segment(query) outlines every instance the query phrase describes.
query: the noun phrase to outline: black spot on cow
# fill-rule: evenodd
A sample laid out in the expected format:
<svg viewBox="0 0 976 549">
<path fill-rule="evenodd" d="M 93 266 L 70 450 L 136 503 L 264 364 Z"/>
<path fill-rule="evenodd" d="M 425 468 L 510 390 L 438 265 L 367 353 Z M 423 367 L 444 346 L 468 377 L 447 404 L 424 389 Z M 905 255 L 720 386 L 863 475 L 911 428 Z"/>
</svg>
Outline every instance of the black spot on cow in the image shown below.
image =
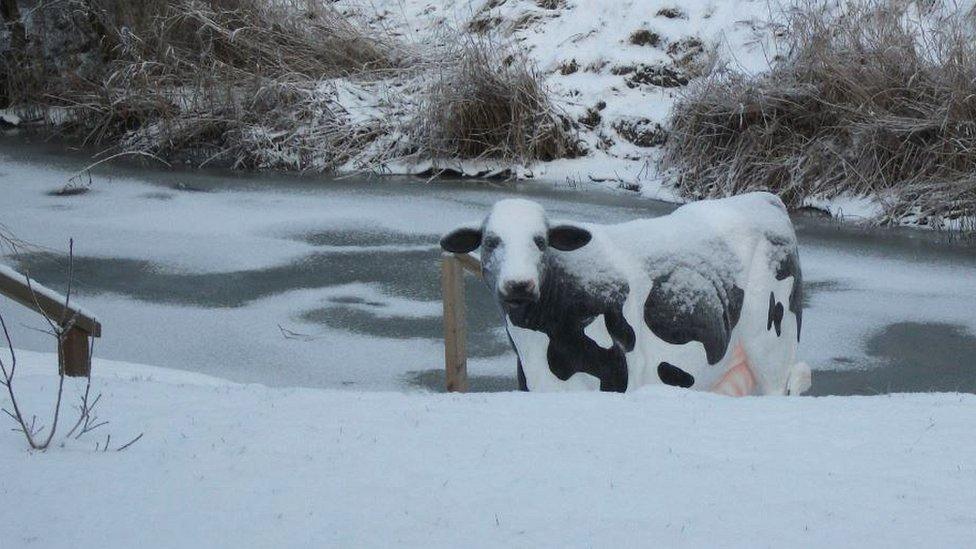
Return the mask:
<svg viewBox="0 0 976 549">
<path fill-rule="evenodd" d="M 732 332 L 739 320 L 744 296 L 743 290 L 731 282 L 704 275 L 685 265 L 680 265 L 655 278 L 644 308 L 645 321 L 653 333 L 665 342 L 673 344 L 685 344 L 695 340 L 704 344 L 707 360 L 710 365 L 718 363 L 726 353 Z M 704 283 L 694 285 L 670 283 L 675 280 L 696 280 Z"/>
<path fill-rule="evenodd" d="M 527 383 L 521 359 L 517 356 L 517 376 L 518 390 L 520 391 L 527 392 L 528 390 Z M 511 349 L 517 349 L 512 339 L 510 334 L 508 334 L 508 339 L 511 345 Z"/>
<path fill-rule="evenodd" d="M 520 359 L 517 359 L 517 374 L 518 390 L 523 392 L 528 391 L 527 383 L 522 364 Z"/>
<path fill-rule="evenodd" d="M 584 287 L 575 275 L 565 269 L 555 257 L 547 254 L 545 258 L 545 271 L 539 300 L 508 312 L 507 316 L 515 326 L 544 333 L 549 337 L 547 356 L 550 371 L 559 379 L 565 381 L 577 373 L 585 373 L 598 377 L 601 391 L 623 392 L 627 389 L 628 377 L 625 353 L 633 350 L 636 340 L 635 332 L 623 317 L 623 304 L 629 292 L 629 285 L 622 279 L 604 281 L 597 287 Z M 614 343 L 609 349 L 602 348 L 584 333 L 585 327 L 601 314 L 605 317 L 607 329 Z M 519 362 L 519 381 L 521 387 L 525 379 Z"/>
<path fill-rule="evenodd" d="M 685 388 L 689 388 L 693 386 L 695 381 L 693 376 L 687 372 L 667 362 L 661 362 L 657 369 L 659 377 L 663 383 L 671 386 L 675 386 Z"/>
<path fill-rule="evenodd" d="M 789 277 L 793 277 L 794 281 L 792 289 L 789 298 L 789 310 L 795 315 L 797 324 L 797 338 L 799 342 L 802 323 L 803 293 L 803 282 L 799 259 L 798 250 L 794 244 L 790 244 L 790 251 L 780 262 L 777 268 L 776 277 L 777 280 L 784 280 Z M 776 246 L 776 241 L 772 243 Z"/>
<path fill-rule="evenodd" d="M 776 300 L 774 293 L 770 291 L 769 307 L 767 323 L 767 330 L 774 329 L 778 338 L 781 334 L 781 325 L 784 314 L 784 308 L 782 304 Z"/>
</svg>

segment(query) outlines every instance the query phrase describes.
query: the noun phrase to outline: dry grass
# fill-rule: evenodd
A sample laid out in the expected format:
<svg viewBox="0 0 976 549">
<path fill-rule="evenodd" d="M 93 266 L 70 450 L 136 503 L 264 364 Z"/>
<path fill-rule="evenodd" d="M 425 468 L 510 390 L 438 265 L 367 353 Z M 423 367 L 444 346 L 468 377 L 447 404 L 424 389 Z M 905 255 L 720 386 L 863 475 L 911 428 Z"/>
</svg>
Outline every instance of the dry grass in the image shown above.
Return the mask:
<svg viewBox="0 0 976 549">
<path fill-rule="evenodd" d="M 550 105 L 541 77 L 522 55 L 515 55 L 488 37 L 443 41 L 457 46 L 432 47 L 422 53 L 379 29 L 362 27 L 337 11 L 328 0 L 67 0 L 49 4 L 36 17 L 76 31 L 70 46 L 83 46 L 69 55 L 51 55 L 49 31 L 31 45 L 28 66 L 17 70 L 20 80 L 0 84 L 16 104 L 38 107 L 40 112 L 59 116 L 51 128 L 94 145 L 200 164 L 214 162 L 239 168 L 332 169 L 344 164 L 374 170 L 384 162 L 414 156 L 493 159 L 523 162 L 571 156 L 579 153 L 572 125 Z M 363 109 L 351 114 L 339 94 L 349 92 L 371 98 Z"/>
<path fill-rule="evenodd" d="M 497 159 L 519 163 L 579 156 L 582 152 L 580 141 L 571 120 L 551 104 L 542 76 L 521 52 L 502 46 L 487 36 L 467 36 L 460 39 L 457 47 L 449 52 L 444 62 L 436 67 L 437 73 L 423 99 L 419 118 L 414 131 L 423 147 L 421 153 L 433 158 L 458 158 Z"/>
<path fill-rule="evenodd" d="M 811 6 L 789 13 L 784 34 L 792 52 L 768 73 L 756 76 L 723 72 L 694 87 L 675 107 L 670 122 L 671 131 L 662 161 L 684 195 L 691 198 L 725 196 L 758 189 L 776 191 L 790 206 L 799 206 L 809 195 L 830 197 L 845 193 L 887 197 L 889 222 L 913 218 L 916 222 L 939 224 L 976 215 L 976 44 L 973 39 L 971 15 L 930 8 L 932 2 L 871 1 L 847 4 L 840 12 Z"/>
<path fill-rule="evenodd" d="M 239 167 L 268 167 L 304 169 L 314 164 L 327 167 L 346 160 L 351 153 L 346 146 L 363 137 L 364 129 L 347 123 L 322 81 L 345 77 L 372 80 L 407 63 L 409 49 L 360 28 L 337 12 L 327 0 L 91 0 L 49 4 L 38 17 L 59 18 L 80 35 L 76 43 L 95 36 L 90 48 L 73 56 L 74 64 L 66 67 L 54 61 L 42 39 L 33 43 L 28 69 L 19 82 L 10 82 L 7 89 L 14 103 L 60 114 L 54 129 L 79 138 L 86 144 L 114 146 L 164 157 L 205 161 L 217 160 Z"/>
</svg>

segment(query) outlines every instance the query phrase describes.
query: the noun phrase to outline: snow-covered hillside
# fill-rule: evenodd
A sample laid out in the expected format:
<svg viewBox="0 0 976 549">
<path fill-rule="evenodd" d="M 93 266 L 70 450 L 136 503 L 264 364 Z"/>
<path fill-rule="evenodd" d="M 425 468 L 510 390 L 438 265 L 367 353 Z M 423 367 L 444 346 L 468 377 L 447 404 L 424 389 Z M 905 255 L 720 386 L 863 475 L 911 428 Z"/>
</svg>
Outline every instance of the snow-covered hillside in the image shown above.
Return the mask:
<svg viewBox="0 0 976 549">
<path fill-rule="evenodd" d="M 923 31 L 951 22 L 970 33 L 973 0 L 942 2 L 885 1 L 705 0 L 342 0 L 308 3 L 258 0 L 251 10 L 271 41 L 282 22 L 303 30 L 301 22 L 335 17 L 343 31 L 376 48 L 377 56 L 328 70 L 314 63 L 333 50 L 312 51 L 337 30 L 318 27 L 300 43 L 274 43 L 268 62 L 294 57 L 313 65 L 296 80 L 290 64 L 273 76 L 259 65 L 236 69 L 252 76 L 229 82 L 237 72 L 218 75 L 220 86 L 192 91 L 160 81 L 157 99 L 170 108 L 142 110 L 136 106 L 146 91 L 109 78 L 97 110 L 113 132 L 98 144 L 181 162 L 276 170 L 516 176 L 573 185 L 593 184 L 630 190 L 669 201 L 736 192 L 701 178 L 674 157 L 694 157 L 715 124 L 705 120 L 702 133 L 667 124 L 676 101 L 712 74 L 766 74 L 772 63 L 800 49 L 795 38 L 805 35 L 789 22 L 817 13 L 819 24 L 831 27 L 833 13 L 860 17 L 874 9 L 891 15 L 916 36 L 921 58 L 938 49 Z M 789 192 L 749 172 L 743 182 L 729 176 L 739 188 L 768 188 L 786 196 L 791 207 L 807 206 L 874 221 L 930 222 L 928 213 L 908 212 L 896 202 L 884 187 L 826 186 L 789 198 Z M 87 100 L 69 100 L 72 93 L 88 94 L 69 85 L 54 103 L 37 100 L 39 92 L 26 97 L 7 115 L 22 115 L 26 125 L 67 128 L 78 136 L 103 135 L 89 127 Z M 210 70 L 196 65 L 201 53 L 255 47 L 267 43 L 242 30 L 231 11 L 222 12 L 222 44 L 204 40 L 182 53 L 189 77 Z M 143 57 L 119 57 L 123 73 L 175 62 L 165 51 Z M 798 162 L 796 157 L 773 154 L 744 164 L 785 168 Z M 658 163 L 663 143 L 669 143 L 670 180 L 665 182 Z M 194 12 L 189 33 L 202 37 L 191 25 L 212 28 L 208 14 Z M 735 98 L 719 120 L 735 120 L 743 102 Z M 737 170 L 704 158 L 719 179 Z M 134 40 L 125 22 L 113 21 L 119 40 Z M 954 221 L 958 215 L 952 198 L 936 205 Z M 678 173 L 692 181 L 680 194 L 672 185 Z M 83 55 L 70 82 L 86 81 Z M 220 90 L 227 85 L 241 91 L 243 98 L 230 98 Z M 724 147 L 723 134 L 716 137 L 719 151 L 740 150 L 737 146 Z M 139 31 L 151 37 L 156 27 L 145 22 Z M 964 227 L 965 223 L 934 220 L 939 226 Z M 732 129 L 730 141 L 748 132 Z M 680 155 L 670 147 L 688 143 Z M 215 67 L 231 62 L 218 56 Z M 770 122 L 770 127 L 787 128 L 791 125 Z"/>
<path fill-rule="evenodd" d="M 546 394 L 442 395 L 271 389 L 145 366 L 95 361 L 95 389 L 104 393 L 99 416 L 112 422 L 88 436 L 40 454 L 28 454 L 14 432 L 0 438 L 0 492 L 9 512 L 0 527 L 4 547 L 231 547 L 492 547 L 505 546 L 618 547 L 893 546 L 962 547 L 971 542 L 976 523 L 976 451 L 971 434 L 976 417 L 976 396 L 955 394 L 903 395 L 862 398 L 728 398 L 673 389 L 648 390 L 632 394 Z M 55 381 L 53 356 L 23 353 L 19 387 L 33 410 L 46 411 Z M 142 431 L 146 436 L 123 453 L 92 451 L 110 433 L 113 448 Z M 72 401 L 80 387 L 70 386 L 67 393 Z"/>
<path fill-rule="evenodd" d="M 466 33 L 491 34 L 503 42 L 512 41 L 525 51 L 543 74 L 558 106 L 580 124 L 581 135 L 589 152 L 583 158 L 536 164 L 524 174 L 558 181 L 601 182 L 665 199 L 677 199 L 668 189 L 662 188 L 654 163 L 657 149 L 666 137 L 662 127 L 674 101 L 688 83 L 724 63 L 750 72 L 765 70 L 776 52 L 767 21 L 780 12 L 779 3 L 765 0 L 701 0 L 678 2 L 671 0 L 631 0 L 608 2 L 591 0 L 341 0 L 336 4 L 345 12 L 418 45 L 452 37 L 454 28 Z M 484 167 L 459 164 L 458 169 L 476 172 Z M 395 166 L 393 171 L 414 171 L 417 167 Z"/>
</svg>

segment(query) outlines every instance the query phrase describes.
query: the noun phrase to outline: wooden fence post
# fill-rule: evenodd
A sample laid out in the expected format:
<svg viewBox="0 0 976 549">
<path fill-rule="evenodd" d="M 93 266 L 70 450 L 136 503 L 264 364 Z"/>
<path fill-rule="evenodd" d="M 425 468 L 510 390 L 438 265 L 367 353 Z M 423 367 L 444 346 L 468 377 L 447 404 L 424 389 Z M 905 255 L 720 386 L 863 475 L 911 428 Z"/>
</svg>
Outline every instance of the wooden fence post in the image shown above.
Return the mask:
<svg viewBox="0 0 976 549">
<path fill-rule="evenodd" d="M 66 307 L 66 298 L 42 286 L 35 281 L 0 264 L 0 294 L 30 309 L 37 311 L 55 322 L 62 322 L 69 318 L 71 327 L 59 342 L 60 368 L 63 363 L 65 376 L 82 377 L 89 375 L 91 369 L 90 338 L 101 337 L 101 325 L 98 320 L 74 306 Z"/>
<path fill-rule="evenodd" d="M 72 377 L 85 377 L 89 375 L 91 370 L 91 364 L 89 348 L 89 334 L 75 326 L 67 332 L 61 344 L 61 355 L 63 359 L 64 370 L 65 375 Z"/>
<path fill-rule="evenodd" d="M 466 363 L 466 324 L 464 286 L 464 271 L 461 263 L 455 255 L 450 253 L 443 253 L 442 258 L 442 288 L 445 352 L 446 386 L 448 392 L 468 392 L 468 381 Z"/>
</svg>

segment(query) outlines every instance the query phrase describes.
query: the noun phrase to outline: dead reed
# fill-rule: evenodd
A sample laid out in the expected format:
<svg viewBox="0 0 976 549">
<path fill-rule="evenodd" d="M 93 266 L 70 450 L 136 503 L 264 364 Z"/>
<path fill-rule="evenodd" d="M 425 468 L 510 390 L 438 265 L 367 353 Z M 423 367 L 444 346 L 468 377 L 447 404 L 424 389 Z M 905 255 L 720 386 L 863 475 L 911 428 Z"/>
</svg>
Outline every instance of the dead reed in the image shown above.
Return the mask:
<svg viewBox="0 0 976 549">
<path fill-rule="evenodd" d="M 916 223 L 944 224 L 976 215 L 976 48 L 972 28 L 972 15 L 930 2 L 871 0 L 844 4 L 839 10 L 825 3 L 788 12 L 782 34 L 790 52 L 767 73 L 754 76 L 723 70 L 695 86 L 674 108 L 662 163 L 684 196 L 694 198 L 725 196 L 758 189 L 772 190 L 794 208 L 811 196 L 833 197 L 844 193 L 883 196 L 888 207 L 886 221 L 897 222 L 910 218 Z"/>
<path fill-rule="evenodd" d="M 425 155 L 435 158 L 457 158 L 498 159 L 519 163 L 578 156 L 583 152 L 572 121 L 552 104 L 544 84 L 544 79 L 522 52 L 502 45 L 489 35 L 464 35 L 433 69 L 434 75 L 421 103 L 421 111 L 414 129 Z"/>
</svg>

